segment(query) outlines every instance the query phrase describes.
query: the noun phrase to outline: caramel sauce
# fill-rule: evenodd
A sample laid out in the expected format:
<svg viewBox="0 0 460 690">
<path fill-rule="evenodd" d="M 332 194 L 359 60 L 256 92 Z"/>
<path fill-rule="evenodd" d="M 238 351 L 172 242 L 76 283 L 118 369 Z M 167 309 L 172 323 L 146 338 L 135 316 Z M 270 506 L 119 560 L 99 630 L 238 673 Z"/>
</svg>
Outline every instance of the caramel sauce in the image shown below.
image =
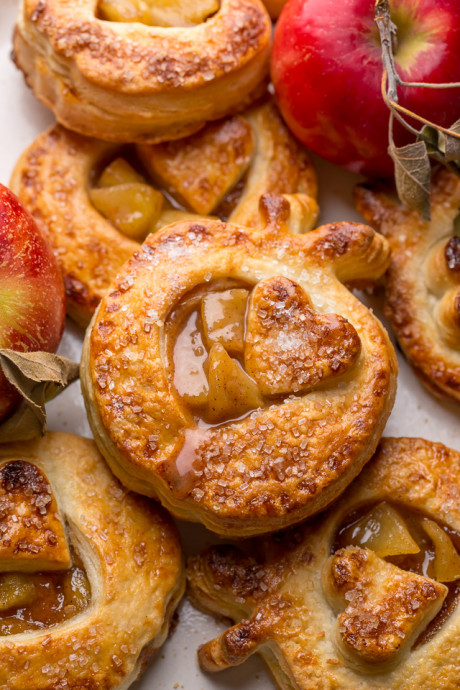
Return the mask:
<svg viewBox="0 0 460 690">
<path fill-rule="evenodd" d="M 80 558 L 73 552 L 73 565 L 69 570 L 48 572 L 30 573 L 0 573 L 0 635 L 4 636 L 48 628 L 56 625 L 74 616 L 84 609 L 89 605 L 91 594 L 89 581 Z M 5 591 L 7 587 L 11 601 L 16 601 L 17 605 L 8 607 L 8 597 L 2 595 Z"/>
<path fill-rule="evenodd" d="M 388 556 L 384 559 L 405 570 L 434 579 L 435 547 L 422 526 L 422 521 L 426 516 L 404 505 L 396 504 L 390 504 L 404 520 L 412 537 L 420 548 L 418 553 Z M 450 582 L 443 583 L 448 589 L 448 593 L 441 609 L 437 615 L 419 636 L 413 645 L 414 649 L 422 645 L 435 636 L 456 608 L 460 600 L 460 579 Z M 353 541 L 350 537 L 353 533 L 353 529 L 374 506 L 368 504 L 357 509 L 349 514 L 337 531 L 332 546 L 331 553 L 351 545 Z M 456 550 L 460 554 L 460 534 L 436 520 L 437 525 L 449 536 Z M 365 538 L 360 540 L 359 546 L 366 547 Z"/>
<path fill-rule="evenodd" d="M 197 451 L 201 443 L 206 439 L 208 426 L 185 429 L 185 436 L 183 445 L 179 453 L 173 462 L 168 464 L 166 468 L 166 477 L 169 482 L 171 490 L 176 497 L 181 499 L 188 495 L 193 489 L 199 473 L 201 469 L 199 465 Z"/>
<path fill-rule="evenodd" d="M 193 310 L 186 320 L 182 330 L 178 333 L 173 352 L 174 374 L 174 384 L 178 392 L 184 399 L 195 407 L 205 406 L 209 387 L 205 370 L 208 354 L 203 342 L 201 318 L 198 310 Z"/>
<path fill-rule="evenodd" d="M 210 441 L 213 430 L 243 419 L 257 407 L 254 396 L 247 396 L 251 403 L 244 409 L 238 400 L 232 407 L 231 391 L 225 391 L 225 413 L 223 417 L 216 419 L 215 410 L 210 409 L 208 396 L 210 388 L 210 350 L 217 345 L 219 337 L 226 343 L 233 368 L 237 366 L 252 385 L 257 385 L 243 370 L 243 347 L 237 343 L 244 338 L 244 329 L 226 321 L 226 307 L 232 297 L 236 298 L 238 318 L 245 314 L 240 302 L 252 287 L 235 280 L 224 280 L 197 287 L 188 294 L 170 315 L 165 324 L 166 372 L 175 390 L 182 398 L 193 415 L 196 426 L 185 430 L 183 444 L 177 456 L 163 465 L 164 477 L 175 496 L 182 499 L 193 490 L 204 469 L 201 450 Z M 219 394 L 219 389 L 211 375 L 214 396 Z M 214 304 L 219 295 L 223 295 L 222 304 Z M 224 379 L 226 373 L 224 361 L 222 374 Z M 203 322 L 203 316 L 208 320 L 205 328 Z M 232 385 L 238 385 L 233 375 Z"/>
</svg>

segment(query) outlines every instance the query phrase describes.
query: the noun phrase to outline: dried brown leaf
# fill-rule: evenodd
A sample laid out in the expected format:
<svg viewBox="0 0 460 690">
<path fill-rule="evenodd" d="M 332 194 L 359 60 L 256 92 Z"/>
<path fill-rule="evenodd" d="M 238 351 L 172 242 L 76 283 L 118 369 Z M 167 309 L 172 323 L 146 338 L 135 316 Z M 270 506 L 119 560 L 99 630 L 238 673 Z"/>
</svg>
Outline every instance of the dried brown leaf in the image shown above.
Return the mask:
<svg viewBox="0 0 460 690">
<path fill-rule="evenodd" d="M 395 165 L 395 179 L 398 195 L 401 201 L 410 208 L 419 211 L 425 220 L 430 220 L 430 183 L 431 169 L 426 144 L 422 140 L 402 147 L 390 146 L 389 151 Z"/>
<path fill-rule="evenodd" d="M 51 353 L 41 352 L 22 353 L 7 349 L 0 349 L 0 368 L 7 379 L 23 398 L 22 404 L 16 411 L 0 425 L 0 442 L 16 440 L 27 440 L 46 431 L 46 420 L 45 403 L 52 399 L 73 381 L 78 378 L 79 370 L 78 364 L 70 360 Z"/>
<path fill-rule="evenodd" d="M 451 162 L 455 161 L 460 162 L 460 138 L 448 135 L 441 132 L 440 137 L 443 141 L 443 148 L 446 162 Z M 448 130 L 455 133 L 460 134 L 460 120 L 457 120 Z"/>
</svg>

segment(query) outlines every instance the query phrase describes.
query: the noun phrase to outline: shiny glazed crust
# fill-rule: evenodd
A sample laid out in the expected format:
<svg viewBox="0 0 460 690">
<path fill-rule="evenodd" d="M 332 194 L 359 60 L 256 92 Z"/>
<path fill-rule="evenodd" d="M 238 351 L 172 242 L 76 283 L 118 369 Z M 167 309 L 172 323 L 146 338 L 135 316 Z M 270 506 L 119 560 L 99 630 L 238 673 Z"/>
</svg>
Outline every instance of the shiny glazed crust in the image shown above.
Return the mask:
<svg viewBox="0 0 460 690">
<path fill-rule="evenodd" d="M 185 222 L 172 225 L 149 238 L 120 271 L 95 315 L 84 344 L 81 377 L 86 406 L 95 439 L 115 473 L 131 489 L 157 497 L 178 518 L 202 522 L 209 528 L 224 535 L 245 536 L 277 530 L 295 523 L 324 508 L 351 482 L 374 452 L 393 403 L 396 383 L 395 353 L 381 324 L 340 282 L 372 280 L 383 273 L 389 263 L 387 242 L 367 226 L 347 223 L 330 224 L 300 236 L 287 232 L 288 204 L 282 197 L 265 195 L 260 202 L 267 226 L 256 230 L 214 221 Z M 343 376 L 323 383 L 311 391 L 258 410 L 243 419 L 207 430 L 201 444 L 201 431 L 165 373 L 164 324 L 174 307 L 196 286 L 230 278 L 254 285 L 277 275 L 296 281 L 308 295 L 315 313 L 338 313 L 354 326 L 362 344 L 357 362 Z M 189 468 L 178 468 L 191 482 L 187 488 L 177 489 L 181 478 L 176 476 L 178 456 Z M 197 444 L 192 456 L 187 456 L 189 444 Z"/>
<path fill-rule="evenodd" d="M 366 185 L 358 186 L 356 193 L 357 208 L 367 221 L 374 225 L 388 240 L 392 249 L 391 260 L 385 283 L 386 301 L 385 310 L 402 348 L 414 370 L 424 384 L 435 394 L 446 396 L 460 403 L 460 240 L 449 258 L 452 268 L 448 269 L 445 247 L 454 234 L 454 221 L 460 205 L 460 179 L 452 173 L 444 170 L 438 173 L 432 184 L 431 203 L 431 222 L 424 222 L 417 212 L 409 210 L 396 202 L 385 190 Z"/>
<path fill-rule="evenodd" d="M 267 75 L 271 25 L 267 12 L 260 0 L 222 0 L 219 11 L 205 22 L 193 28 L 152 27 L 139 23 L 109 22 L 96 18 L 97 0 L 81 0 L 77 3 L 60 0 L 22 0 L 14 36 L 14 58 L 36 96 L 54 112 L 59 122 L 68 128 L 86 135 L 112 141 L 156 142 L 185 136 L 199 129 L 207 121 L 219 118 L 245 106 L 251 101 Z"/>
<path fill-rule="evenodd" d="M 355 599 L 349 590 L 339 608 L 330 596 L 331 572 L 329 565 L 336 531 L 350 513 L 363 504 L 392 501 L 422 512 L 457 531 L 460 527 L 459 490 L 460 454 L 441 445 L 418 439 L 388 439 L 382 441 L 375 456 L 339 501 L 321 519 L 280 535 L 248 543 L 245 552 L 232 546 L 213 547 L 190 560 L 188 574 L 190 595 L 194 604 L 205 611 L 234 620 L 236 625 L 199 649 L 199 661 L 205 671 L 216 671 L 241 663 L 256 651 L 264 659 L 278 687 L 284 690 L 330 690 L 337 688 L 368 690 L 402 690 L 456 688 L 459 676 L 460 606 L 453 610 L 440 628 L 428 639 L 414 647 L 409 634 L 406 644 L 404 621 L 408 606 L 412 617 L 419 617 L 424 607 L 427 611 L 445 587 L 434 581 L 403 571 L 384 561 L 373 592 L 370 585 L 377 556 L 369 550 L 350 547 L 337 552 L 336 586 L 344 592 L 357 579 L 361 581 L 360 597 Z M 401 649 L 391 665 L 387 663 L 388 648 L 382 641 L 393 628 L 397 631 Z M 342 643 L 348 639 L 350 620 L 353 624 L 352 641 L 362 654 L 349 658 Z M 399 580 L 411 580 L 409 601 L 401 597 Z M 368 596 L 377 597 L 373 603 L 381 607 L 369 608 Z M 398 575 L 385 576 L 386 569 L 398 571 Z M 347 605 L 353 616 L 340 615 Z M 416 635 L 425 627 L 427 621 L 422 622 L 421 628 L 413 627 Z M 360 552 L 359 561 L 355 559 L 353 552 Z"/>
<path fill-rule="evenodd" d="M 63 272 L 66 289 L 68 313 L 81 325 L 87 325 L 97 305 L 120 268 L 140 245 L 120 232 L 94 208 L 87 194 L 96 170 L 120 150 L 118 146 L 76 134 L 57 125 L 40 135 L 24 153 L 16 165 L 10 184 L 11 188 L 20 198 L 51 242 Z M 311 229 L 316 221 L 318 210 L 316 199 L 317 189 L 315 173 L 306 152 L 292 137 L 283 123 L 276 106 L 271 102 L 265 102 L 246 111 L 240 115 L 250 126 L 254 144 L 241 196 L 230 218 L 232 222 L 253 226 L 261 222 L 258 203 L 261 195 L 268 192 L 286 194 L 291 206 L 290 228 L 294 233 Z M 139 150 L 140 156 L 147 160 L 155 157 L 155 146 L 141 146 Z M 184 146 L 195 141 L 192 137 L 184 140 Z M 217 160 L 212 168 L 219 166 Z"/>
<path fill-rule="evenodd" d="M 183 592 L 184 584 L 181 550 L 175 529 L 164 511 L 148 501 L 125 490 L 111 474 L 93 442 L 71 434 L 50 433 L 41 440 L 0 445 L 0 463 L 19 458 L 37 466 L 49 481 L 62 518 L 73 543 L 84 564 L 91 587 L 91 602 L 89 607 L 76 616 L 56 626 L 33 632 L 0 637 L 0 687 L 10 690 L 53 690 L 59 688 L 94 690 L 101 688 L 128 688 L 142 670 L 148 659 L 164 642 L 173 612 Z"/>
</svg>

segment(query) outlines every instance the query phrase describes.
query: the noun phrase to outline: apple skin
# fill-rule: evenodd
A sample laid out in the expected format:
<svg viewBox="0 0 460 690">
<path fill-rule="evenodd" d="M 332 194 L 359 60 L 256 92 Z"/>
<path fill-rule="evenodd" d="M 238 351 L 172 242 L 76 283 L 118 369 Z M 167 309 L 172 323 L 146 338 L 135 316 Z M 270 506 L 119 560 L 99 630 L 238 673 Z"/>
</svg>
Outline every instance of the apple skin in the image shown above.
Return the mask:
<svg viewBox="0 0 460 690">
<path fill-rule="evenodd" d="M 0 184 L 0 348 L 7 348 L 22 352 L 39 350 L 54 351 L 58 345 L 64 328 L 65 318 L 65 293 L 62 275 L 50 246 L 33 219 L 15 195 L 6 187 Z M 0 420 L 6 417 L 19 402 L 19 396 L 0 371 Z"/>
<path fill-rule="evenodd" d="M 382 62 L 377 28 L 374 21 L 374 0 L 290 0 L 283 10 L 276 26 L 271 66 L 272 78 L 279 106 L 287 123 L 298 139 L 313 151 L 327 159 L 352 171 L 379 177 L 387 177 L 393 175 L 393 164 L 387 153 L 389 112 L 381 97 Z M 403 80 L 435 83 L 460 81 L 460 0 L 391 0 L 392 19 L 398 28 L 398 44 L 395 54 L 396 67 Z M 433 122 L 448 127 L 460 117 L 460 88 L 440 90 L 398 87 L 399 103 Z M 396 145 L 403 145 L 415 140 L 413 136 L 397 124 L 395 128 Z"/>
</svg>

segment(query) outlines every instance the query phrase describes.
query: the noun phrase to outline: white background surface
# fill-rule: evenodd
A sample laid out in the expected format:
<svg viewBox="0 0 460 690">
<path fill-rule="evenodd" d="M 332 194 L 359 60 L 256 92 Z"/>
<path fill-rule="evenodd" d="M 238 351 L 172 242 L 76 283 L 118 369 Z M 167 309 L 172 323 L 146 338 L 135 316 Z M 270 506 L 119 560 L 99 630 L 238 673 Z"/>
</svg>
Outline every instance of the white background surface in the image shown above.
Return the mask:
<svg viewBox="0 0 460 690">
<path fill-rule="evenodd" d="M 133 690 L 254 690 L 271 689 L 273 685 L 261 662 L 254 657 L 240 667 L 211 676 L 204 675 L 197 666 L 195 652 L 200 644 L 219 634 L 223 626 L 196 610 L 185 600 L 180 607 L 178 624 L 168 641 L 149 666 L 142 679 L 133 686 Z M 8 184 L 13 167 L 20 154 L 42 130 L 54 121 L 53 115 L 35 99 L 10 59 L 11 38 L 18 0 L 0 0 L 0 182 Z M 425 391 L 400 356 L 400 371 L 396 404 L 384 435 L 417 436 L 444 443 L 460 451 L 460 407 L 433 398 Z M 351 192 L 358 178 L 315 158 L 320 187 L 321 223 L 345 220 L 363 221 L 352 206 Z M 62 430 L 91 437 L 78 381 L 48 407 L 48 425 L 49 429 Z M 195 553 L 217 539 L 200 526 L 182 524 L 180 529 L 186 553 Z M 79 360 L 83 332 L 69 321 L 58 353 Z M 381 316 L 379 305 L 374 304 L 377 315 Z"/>
</svg>

